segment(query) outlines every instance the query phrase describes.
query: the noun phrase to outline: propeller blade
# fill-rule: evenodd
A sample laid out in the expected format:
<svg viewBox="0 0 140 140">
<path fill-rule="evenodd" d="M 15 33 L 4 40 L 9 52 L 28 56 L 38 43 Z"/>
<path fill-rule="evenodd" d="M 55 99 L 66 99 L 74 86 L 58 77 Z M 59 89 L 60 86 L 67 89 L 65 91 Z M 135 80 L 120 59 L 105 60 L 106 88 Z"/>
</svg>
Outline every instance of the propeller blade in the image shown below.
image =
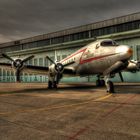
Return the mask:
<svg viewBox="0 0 140 140">
<path fill-rule="evenodd" d="M 35 56 L 33 55 L 30 56 L 22 60 L 22 62 L 25 62 L 33 58 Z"/>
<path fill-rule="evenodd" d="M 47 59 L 55 65 L 57 64 L 51 59 L 50 58 L 49 56 L 46 56 Z"/>
<path fill-rule="evenodd" d="M 4 53 L 2 53 L 2 56 L 13 62 L 15 61 L 11 58 L 11 57 Z"/>
<path fill-rule="evenodd" d="M 124 82 L 124 80 L 121 72 L 119 72 L 119 75 L 122 82 Z"/>
</svg>

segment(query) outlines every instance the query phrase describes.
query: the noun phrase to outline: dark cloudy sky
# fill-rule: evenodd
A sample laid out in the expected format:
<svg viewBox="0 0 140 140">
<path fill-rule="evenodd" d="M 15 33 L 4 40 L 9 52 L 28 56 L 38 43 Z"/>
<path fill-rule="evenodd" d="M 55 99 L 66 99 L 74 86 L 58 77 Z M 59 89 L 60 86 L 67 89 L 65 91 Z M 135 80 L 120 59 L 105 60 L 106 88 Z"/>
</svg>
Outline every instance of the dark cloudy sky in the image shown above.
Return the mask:
<svg viewBox="0 0 140 140">
<path fill-rule="evenodd" d="M 140 0 L 0 0 L 0 43 L 1 43 L 13 40 L 35 36 L 37 35 L 55 31 L 63 29 L 77 26 L 87 24 L 94 22 L 119 16 L 126 15 L 131 13 L 140 12 Z"/>
</svg>

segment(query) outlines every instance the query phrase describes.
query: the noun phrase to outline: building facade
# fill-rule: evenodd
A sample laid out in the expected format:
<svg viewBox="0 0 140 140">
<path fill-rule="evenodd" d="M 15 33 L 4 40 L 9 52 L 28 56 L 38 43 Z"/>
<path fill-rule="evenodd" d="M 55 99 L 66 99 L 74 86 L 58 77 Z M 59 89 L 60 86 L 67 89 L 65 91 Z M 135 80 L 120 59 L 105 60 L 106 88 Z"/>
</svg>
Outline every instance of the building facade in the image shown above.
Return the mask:
<svg viewBox="0 0 140 140">
<path fill-rule="evenodd" d="M 50 66 L 50 62 L 46 59 L 47 54 L 51 59 L 59 61 L 85 45 L 95 40 L 95 38 L 110 38 L 116 40 L 118 43 L 128 45 L 133 49 L 133 55 L 132 59 L 135 60 L 139 60 L 140 62 L 140 13 L 135 13 L 133 14 L 124 16 L 111 19 L 82 26 L 64 30 L 47 34 L 37 36 L 25 39 L 10 42 L 6 43 L 0 44 L 0 52 L 2 53 L 6 53 L 10 56 L 14 58 L 24 58 L 33 54 L 35 55 L 35 58 L 27 62 L 27 64 L 41 66 Z M 37 75 L 32 75 L 27 73 L 23 73 L 21 76 L 22 81 L 25 82 L 47 82 L 48 79 L 47 76 Z M 10 71 L 5 69 L 0 68 L 0 82 L 15 82 L 15 75 L 14 71 Z M 140 72 L 134 73 L 125 72 L 123 73 L 124 77 L 125 82 L 140 82 Z M 63 81 L 68 82 L 68 81 L 75 82 L 81 81 L 86 82 L 90 82 L 95 81 L 96 77 L 97 76 L 87 76 L 89 77 L 69 78 L 64 78 Z M 0 57 L 1 62 L 9 62 L 1 56 Z M 117 76 L 113 79 L 118 82 L 120 81 L 120 80 L 118 76 L 116 75 Z"/>
</svg>

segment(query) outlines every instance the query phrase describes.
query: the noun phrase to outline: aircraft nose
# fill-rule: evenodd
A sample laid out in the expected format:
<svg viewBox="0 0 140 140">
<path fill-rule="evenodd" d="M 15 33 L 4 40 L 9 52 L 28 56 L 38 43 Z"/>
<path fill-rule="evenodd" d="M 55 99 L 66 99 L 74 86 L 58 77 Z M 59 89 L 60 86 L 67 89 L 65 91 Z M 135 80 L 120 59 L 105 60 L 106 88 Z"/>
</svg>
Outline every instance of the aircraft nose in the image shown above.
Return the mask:
<svg viewBox="0 0 140 140">
<path fill-rule="evenodd" d="M 133 52 L 133 51 L 129 46 L 125 45 L 120 45 L 118 48 L 117 46 L 116 53 L 119 53 L 127 57 L 128 58 L 132 56 Z"/>
<path fill-rule="evenodd" d="M 127 53 L 128 54 L 132 56 L 133 52 L 134 51 L 130 48 L 128 48 Z"/>
</svg>

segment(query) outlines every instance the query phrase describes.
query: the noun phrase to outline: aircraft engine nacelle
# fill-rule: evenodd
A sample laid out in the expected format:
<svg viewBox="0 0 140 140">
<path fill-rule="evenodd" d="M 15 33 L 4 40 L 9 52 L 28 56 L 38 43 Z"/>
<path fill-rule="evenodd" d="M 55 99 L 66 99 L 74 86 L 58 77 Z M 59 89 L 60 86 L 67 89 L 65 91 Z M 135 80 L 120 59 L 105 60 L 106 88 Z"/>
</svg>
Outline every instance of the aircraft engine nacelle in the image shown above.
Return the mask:
<svg viewBox="0 0 140 140">
<path fill-rule="evenodd" d="M 139 71 L 140 69 L 140 61 L 135 61 L 131 60 L 130 62 L 129 60 L 129 63 L 127 67 L 127 70 L 133 72 Z"/>
<path fill-rule="evenodd" d="M 59 73 L 59 74 L 63 74 L 62 73 L 64 69 L 64 67 L 61 63 L 57 63 L 54 65 L 53 63 L 49 68 L 49 70 L 51 74 L 55 75 Z"/>
</svg>

